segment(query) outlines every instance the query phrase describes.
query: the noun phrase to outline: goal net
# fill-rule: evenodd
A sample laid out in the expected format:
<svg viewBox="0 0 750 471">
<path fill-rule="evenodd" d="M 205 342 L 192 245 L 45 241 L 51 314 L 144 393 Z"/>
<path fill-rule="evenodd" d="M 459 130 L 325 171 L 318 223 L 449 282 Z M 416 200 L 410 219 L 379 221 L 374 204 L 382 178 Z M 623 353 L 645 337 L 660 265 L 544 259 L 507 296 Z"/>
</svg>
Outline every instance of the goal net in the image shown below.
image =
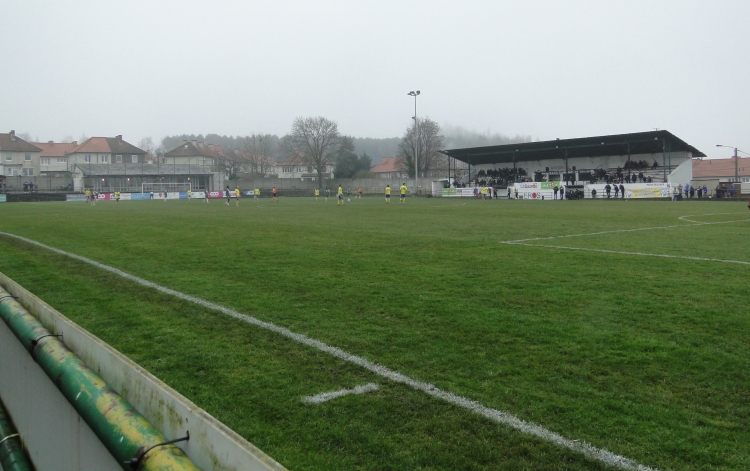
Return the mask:
<svg viewBox="0 0 750 471">
<path fill-rule="evenodd" d="M 157 182 L 151 182 L 147 183 L 143 182 L 142 185 L 142 193 L 159 192 L 176 192 L 192 190 L 192 183 L 179 183 Z"/>
</svg>

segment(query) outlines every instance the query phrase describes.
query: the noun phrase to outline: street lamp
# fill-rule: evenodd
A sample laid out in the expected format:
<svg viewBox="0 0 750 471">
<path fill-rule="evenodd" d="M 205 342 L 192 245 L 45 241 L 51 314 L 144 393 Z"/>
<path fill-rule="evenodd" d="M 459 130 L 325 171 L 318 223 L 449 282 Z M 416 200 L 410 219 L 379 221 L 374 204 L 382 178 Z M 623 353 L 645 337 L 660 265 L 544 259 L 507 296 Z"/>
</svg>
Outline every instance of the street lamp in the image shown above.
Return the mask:
<svg viewBox="0 0 750 471">
<path fill-rule="evenodd" d="M 419 142 L 418 131 L 417 108 L 417 96 L 421 93 L 418 89 L 417 91 L 411 91 L 406 95 L 414 97 L 415 105 L 414 119 L 415 131 L 414 135 L 415 139 L 415 183 L 417 187 L 417 193 L 419 189 L 419 168 L 418 164 Z"/>
</svg>

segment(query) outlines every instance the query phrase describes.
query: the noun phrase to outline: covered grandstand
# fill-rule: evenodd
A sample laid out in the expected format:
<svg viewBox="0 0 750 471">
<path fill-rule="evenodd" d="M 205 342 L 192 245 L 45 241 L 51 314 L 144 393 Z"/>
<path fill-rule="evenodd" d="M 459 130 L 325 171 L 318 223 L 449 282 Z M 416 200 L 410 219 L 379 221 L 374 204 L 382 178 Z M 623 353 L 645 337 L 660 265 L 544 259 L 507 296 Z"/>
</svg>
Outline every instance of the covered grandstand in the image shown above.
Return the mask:
<svg viewBox="0 0 750 471">
<path fill-rule="evenodd" d="M 646 132 L 579 138 L 446 150 L 440 152 L 469 165 L 468 177 L 463 181 L 470 185 L 487 175 L 510 175 L 504 181 L 482 182 L 503 187 L 514 182 L 527 181 L 569 181 L 572 186 L 604 180 L 614 175 L 643 180 L 664 182 L 691 181 L 692 175 L 691 158 L 696 157 L 706 157 L 703 153 L 666 130 L 657 130 Z M 450 181 L 456 180 L 449 176 Z"/>
</svg>

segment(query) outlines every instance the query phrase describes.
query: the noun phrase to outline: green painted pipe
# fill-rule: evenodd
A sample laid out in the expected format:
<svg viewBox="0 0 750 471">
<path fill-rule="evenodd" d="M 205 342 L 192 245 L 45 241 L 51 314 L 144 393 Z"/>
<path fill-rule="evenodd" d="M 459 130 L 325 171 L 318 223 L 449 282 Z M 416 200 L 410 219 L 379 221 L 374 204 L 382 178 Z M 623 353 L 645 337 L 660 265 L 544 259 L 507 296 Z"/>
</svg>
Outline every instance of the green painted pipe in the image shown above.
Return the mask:
<svg viewBox="0 0 750 471">
<path fill-rule="evenodd" d="M 17 433 L 1 401 L 0 402 L 0 469 L 7 471 L 33 471 L 33 467 L 30 462 L 23 448 L 21 438 Z"/>
<path fill-rule="evenodd" d="M 197 471 L 198 469 L 176 445 L 158 446 L 147 453 L 136 467 L 128 463 L 153 446 L 166 442 L 166 438 L 92 370 L 18 303 L 9 297 L 0 300 L 0 316 L 36 361 L 101 441 L 124 470 L 165 471 Z M 0 289 L 0 298 L 7 294 Z"/>
</svg>

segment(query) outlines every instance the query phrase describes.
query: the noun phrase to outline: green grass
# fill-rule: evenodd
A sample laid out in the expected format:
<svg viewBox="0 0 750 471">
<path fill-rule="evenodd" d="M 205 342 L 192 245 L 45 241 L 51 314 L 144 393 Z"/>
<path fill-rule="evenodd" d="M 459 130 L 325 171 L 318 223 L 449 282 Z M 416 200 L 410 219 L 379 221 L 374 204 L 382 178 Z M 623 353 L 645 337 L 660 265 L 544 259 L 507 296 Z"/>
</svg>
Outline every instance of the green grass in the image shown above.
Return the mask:
<svg viewBox="0 0 750 471">
<path fill-rule="evenodd" d="M 500 241 L 612 231 L 601 235 L 529 241 L 534 244 L 750 262 L 750 217 L 744 203 L 641 201 L 490 201 L 410 198 L 406 206 L 372 197 L 338 208 L 334 202 L 301 198 L 276 202 L 243 200 L 239 208 L 193 201 L 97 203 L 0 204 L 0 229 L 92 259 L 168 287 L 291 329 L 435 386 L 658 469 L 746 469 L 750 467 L 750 265 L 504 244 Z M 267 331 L 143 287 L 73 259 L 50 253 L 12 238 L 0 237 L 0 269 L 76 322 L 121 351 L 292 470 L 606 469 L 605 465 L 514 430 Z M 309 406 L 300 398 L 371 382 L 381 385 L 378 391 Z M 692 219 L 722 224 L 699 225 L 677 219 L 690 214 Z"/>
</svg>

